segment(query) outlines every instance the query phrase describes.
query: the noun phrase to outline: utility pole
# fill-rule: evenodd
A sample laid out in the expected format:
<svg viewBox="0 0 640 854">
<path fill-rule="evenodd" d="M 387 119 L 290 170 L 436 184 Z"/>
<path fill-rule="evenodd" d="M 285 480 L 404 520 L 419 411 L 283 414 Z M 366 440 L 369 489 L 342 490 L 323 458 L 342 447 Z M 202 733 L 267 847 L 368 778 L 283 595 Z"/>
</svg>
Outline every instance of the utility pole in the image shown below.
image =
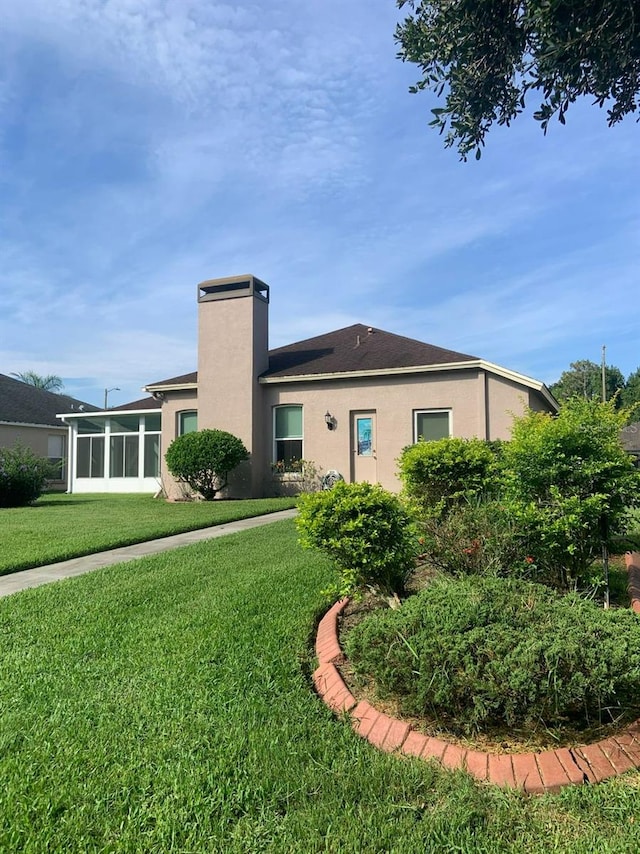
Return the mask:
<svg viewBox="0 0 640 854">
<path fill-rule="evenodd" d="M 608 609 L 610 605 L 609 565 L 608 537 L 608 518 L 604 513 L 601 519 L 602 557 L 605 591 L 604 608 Z M 602 363 L 601 368 L 602 390 L 602 402 L 606 404 L 606 346 L 602 344 Z"/>
<path fill-rule="evenodd" d="M 117 387 L 114 387 L 110 388 L 105 388 L 104 391 L 104 410 L 108 410 L 108 397 L 110 392 L 115 391 L 119 391 L 121 390 Z"/>
</svg>

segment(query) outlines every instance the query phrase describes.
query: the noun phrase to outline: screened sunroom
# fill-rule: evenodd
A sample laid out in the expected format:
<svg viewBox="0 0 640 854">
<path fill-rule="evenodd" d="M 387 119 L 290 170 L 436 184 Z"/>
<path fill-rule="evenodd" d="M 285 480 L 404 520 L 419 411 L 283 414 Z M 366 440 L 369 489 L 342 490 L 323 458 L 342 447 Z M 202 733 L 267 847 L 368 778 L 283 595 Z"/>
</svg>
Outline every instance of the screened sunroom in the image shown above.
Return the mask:
<svg viewBox="0 0 640 854">
<path fill-rule="evenodd" d="M 161 409 L 140 408 L 87 413 L 73 412 L 58 416 L 69 428 L 68 492 L 76 493 L 101 492 L 125 493 L 144 492 L 155 493 L 160 488 L 161 436 Z"/>
</svg>

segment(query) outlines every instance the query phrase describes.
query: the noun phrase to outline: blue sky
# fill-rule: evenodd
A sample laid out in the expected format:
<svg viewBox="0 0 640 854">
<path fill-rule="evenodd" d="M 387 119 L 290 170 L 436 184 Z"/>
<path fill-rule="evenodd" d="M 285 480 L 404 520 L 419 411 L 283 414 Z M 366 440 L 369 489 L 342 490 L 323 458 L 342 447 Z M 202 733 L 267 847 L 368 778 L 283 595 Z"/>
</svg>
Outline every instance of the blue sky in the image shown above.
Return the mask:
<svg viewBox="0 0 640 854">
<path fill-rule="evenodd" d="M 0 0 L 0 373 L 31 370 L 62 375 L 67 393 L 101 405 L 105 386 L 120 388 L 109 396 L 112 405 L 141 397 L 141 385 L 196 368 L 196 284 L 204 279 L 251 272 L 271 285 L 270 345 L 274 347 L 358 322 L 469 353 L 552 383 L 576 358 L 598 360 L 606 343 L 608 361 L 628 374 L 640 365 L 638 292 L 640 275 L 640 128 L 633 118 L 607 129 L 606 114 L 586 101 L 570 108 L 566 127 L 554 124 L 545 138 L 530 116 L 490 133 L 482 160 L 463 163 L 428 125 L 432 96 L 408 94 L 418 70 L 397 60 L 393 32 L 400 14 L 392 0 L 271 0 L 267 3 L 165 0 Z"/>
</svg>

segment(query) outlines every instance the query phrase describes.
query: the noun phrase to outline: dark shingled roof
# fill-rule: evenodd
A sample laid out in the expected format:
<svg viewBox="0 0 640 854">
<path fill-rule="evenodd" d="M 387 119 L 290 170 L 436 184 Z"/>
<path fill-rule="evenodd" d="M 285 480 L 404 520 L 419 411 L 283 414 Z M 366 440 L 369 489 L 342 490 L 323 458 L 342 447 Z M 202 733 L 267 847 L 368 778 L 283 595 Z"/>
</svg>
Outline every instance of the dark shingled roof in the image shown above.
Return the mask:
<svg viewBox="0 0 640 854">
<path fill-rule="evenodd" d="M 134 401 L 113 407 L 113 410 L 117 411 L 126 410 L 159 410 L 161 407 L 161 403 L 152 397 L 147 397 Z"/>
<path fill-rule="evenodd" d="M 282 377 L 360 371 L 370 371 L 473 361 L 477 357 L 442 348 L 360 324 L 355 324 L 345 328 L 270 351 L 268 371 L 263 375 L 269 377 Z"/>
<path fill-rule="evenodd" d="M 176 385 L 196 383 L 197 381 L 197 371 L 195 371 L 182 375 L 147 384 L 146 387 L 152 387 L 160 385 Z"/>
<path fill-rule="evenodd" d="M 86 412 L 99 411 L 97 407 L 69 396 L 39 389 L 0 373 L 0 422 L 31 424 L 60 427 L 64 425 L 55 415 L 76 411 L 82 406 Z"/>
<path fill-rule="evenodd" d="M 359 371 L 372 371 L 398 368 L 448 364 L 477 360 L 478 357 L 446 349 L 360 324 L 350 326 L 269 351 L 269 368 L 262 376 L 269 377 L 283 377 Z M 197 371 L 184 375 L 148 384 L 148 387 L 167 385 L 177 385 L 197 382 Z"/>
</svg>

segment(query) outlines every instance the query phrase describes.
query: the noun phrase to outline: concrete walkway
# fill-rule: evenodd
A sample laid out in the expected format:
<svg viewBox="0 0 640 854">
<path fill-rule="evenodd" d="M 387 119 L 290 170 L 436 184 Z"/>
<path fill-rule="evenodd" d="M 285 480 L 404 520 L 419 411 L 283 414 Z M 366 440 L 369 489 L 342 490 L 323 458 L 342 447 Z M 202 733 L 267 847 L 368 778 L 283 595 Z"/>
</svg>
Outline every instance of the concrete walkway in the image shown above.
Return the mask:
<svg viewBox="0 0 640 854">
<path fill-rule="evenodd" d="M 84 574 L 96 569 L 139 558 L 210 539 L 255 528 L 281 520 L 294 518 L 297 513 L 297 509 L 289 509 L 261 516 L 244 519 L 211 527 L 165 537 L 72 559 L 45 566 L 20 571 L 0 577 L 0 597 L 7 596 L 22 590 L 39 586 L 59 580 Z"/>
</svg>

